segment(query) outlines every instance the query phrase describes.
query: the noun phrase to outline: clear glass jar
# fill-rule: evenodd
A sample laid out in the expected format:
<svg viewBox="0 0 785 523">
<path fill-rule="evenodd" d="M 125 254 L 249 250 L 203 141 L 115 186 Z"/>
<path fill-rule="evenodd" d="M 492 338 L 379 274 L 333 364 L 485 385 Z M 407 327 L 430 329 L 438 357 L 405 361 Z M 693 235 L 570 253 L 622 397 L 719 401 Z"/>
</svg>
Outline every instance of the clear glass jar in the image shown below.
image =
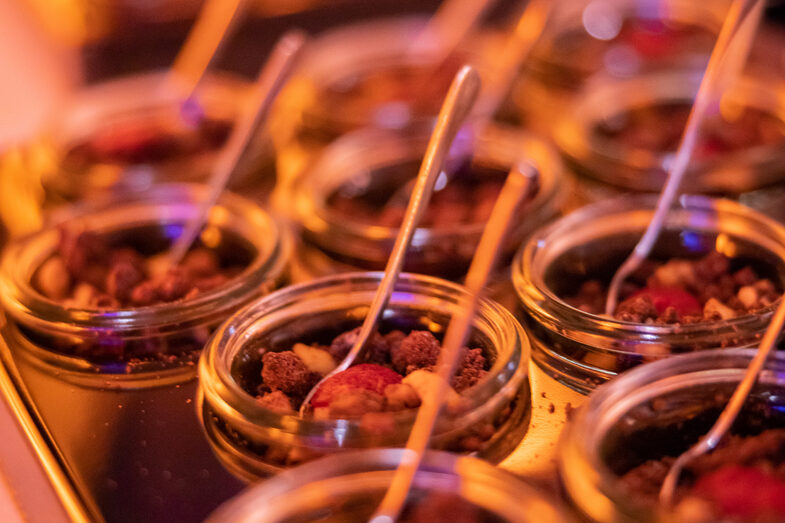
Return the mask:
<svg viewBox="0 0 785 523">
<path fill-rule="evenodd" d="M 211 212 L 207 226 L 221 255 L 221 244 L 250 254 L 246 268 L 222 286 L 189 299 L 130 309 L 108 310 L 72 308 L 43 296 L 30 282 L 37 269 L 57 250 L 59 225 L 111 236 L 137 231 L 149 245 L 160 245 L 180 234 L 183 224 L 195 214 L 208 191 L 203 185 L 172 184 L 121 199 L 73 205 L 48 228 L 10 243 L 0 266 L 0 295 L 7 320 L 0 331 L 5 343 L 0 343 L 0 356 L 60 460 L 50 466 L 63 466 L 83 497 L 96 503 L 106 520 L 121 520 L 130 513 L 144 513 L 152 519 L 164 519 L 174 513 L 195 522 L 237 490 L 239 481 L 225 472 L 204 440 L 192 404 L 196 389 L 196 357 L 214 327 L 237 309 L 284 283 L 292 239 L 265 211 L 246 199 L 226 192 Z M 67 353 L 84 344 L 166 351 L 167 356 L 127 361 L 94 361 Z"/>
<path fill-rule="evenodd" d="M 567 494 L 579 511 L 593 521 L 675 521 L 674 515 L 636 500 L 621 484 L 620 475 L 648 459 L 659 459 L 666 455 L 678 456 L 707 432 L 739 383 L 756 351 L 752 349 L 723 349 L 681 355 L 641 366 L 626 373 L 593 393 L 567 426 L 559 443 L 558 458 L 559 474 Z M 783 426 L 785 356 L 775 353 L 769 359 L 732 431 L 740 430 L 754 433 L 766 428 Z"/>
<path fill-rule="evenodd" d="M 491 50 L 498 47 L 499 38 L 491 34 L 474 35 L 449 58 L 442 63 L 439 71 L 433 71 L 433 52 L 424 47 L 415 49 L 415 44 L 428 19 L 422 16 L 408 16 L 367 21 L 336 28 L 315 39 L 306 52 L 298 68 L 280 97 L 272 117 L 273 135 L 279 155 L 279 179 L 294 179 L 321 149 L 338 137 L 350 131 L 366 127 L 400 131 L 433 123 L 452 79 L 462 64 L 467 63 L 483 69 L 483 63 L 494 56 Z"/>
<path fill-rule="evenodd" d="M 157 373 L 169 368 L 181 374 L 183 363 L 176 361 L 99 363 L 68 354 L 70 350 L 84 344 L 127 343 L 130 348 L 144 342 L 147 351 L 159 347 L 168 354 L 188 356 L 189 351 L 177 349 L 178 344 L 192 345 L 198 350 L 206 340 L 207 329 L 214 327 L 235 310 L 271 291 L 283 282 L 292 243 L 285 231 L 263 210 L 251 202 L 228 192 L 211 211 L 207 229 L 218 239 L 216 246 L 228 241 L 232 249 L 247 250 L 250 263 L 224 286 L 200 294 L 194 298 L 142 307 L 111 310 L 76 308 L 44 296 L 33 285 L 32 280 L 39 267 L 57 251 L 61 228 L 92 233 L 111 238 L 134 234 L 135 229 L 152 243 L 171 242 L 181 231 L 184 223 L 198 212 L 199 205 L 208 192 L 205 186 L 183 184 L 159 185 L 154 190 L 121 199 L 111 199 L 69 207 L 56 214 L 46 229 L 10 243 L 3 257 L 0 272 L 1 300 L 10 320 L 8 328 L 15 333 L 9 339 L 19 342 L 18 356 L 34 359 L 63 371 L 72 370 L 77 374 L 96 375 L 118 374 L 129 380 L 150 378 L 150 367 Z"/>
<path fill-rule="evenodd" d="M 369 449 L 328 457 L 306 464 L 249 489 L 221 507 L 207 519 L 207 523 L 276 523 L 287 521 L 366 521 L 380 501 L 404 452 L 400 449 Z M 572 520 L 559 505 L 516 477 L 480 460 L 430 450 L 424 457 L 423 466 L 414 479 L 412 497 L 421 498 L 432 492 L 452 495 L 482 510 L 496 521 L 523 523 L 528 522 L 567 522 Z"/>
<path fill-rule="evenodd" d="M 689 0 L 643 1 L 623 0 L 571 0 L 555 2 L 543 33 L 533 50 L 512 92 L 512 100 L 523 120 L 529 122 L 539 130 L 549 132 L 556 115 L 564 114 L 564 106 L 572 101 L 585 83 L 596 77 L 629 78 L 648 71 L 678 67 L 701 67 L 706 65 L 729 4 L 725 1 L 697 2 Z"/>
<path fill-rule="evenodd" d="M 296 281 L 305 281 L 315 277 L 354 270 L 380 270 L 384 268 L 398 233 L 398 228 L 370 223 L 367 217 L 352 217 L 334 208 L 330 202 L 332 196 L 342 187 L 357 187 L 358 193 L 375 189 L 376 184 L 389 188 L 390 194 L 398 192 L 416 177 L 429 137 L 429 132 L 423 128 L 406 136 L 377 130 L 363 130 L 347 135 L 329 147 L 298 181 L 289 196 L 279 201 L 289 205 L 289 213 L 301 232 L 302 237 L 292 275 Z M 498 174 L 501 180 L 522 157 L 529 157 L 540 168 L 540 184 L 537 194 L 520 210 L 520 217 L 506 239 L 501 265 L 508 263 L 520 243 L 533 231 L 561 213 L 571 186 L 564 173 L 559 158 L 547 144 L 538 138 L 511 128 L 492 126 L 477 139 L 471 168 L 484 169 Z M 485 224 L 475 222 L 441 227 L 417 228 L 407 253 L 406 270 L 433 275 L 455 280 L 464 276 L 475 250 Z M 499 276 L 500 289 L 509 283 L 508 273 Z"/>
<path fill-rule="evenodd" d="M 36 191 L 38 198 L 29 203 L 45 210 L 65 202 L 146 191 L 160 183 L 203 182 L 210 173 L 218 151 L 225 141 L 250 91 L 248 82 L 228 74 L 212 73 L 205 77 L 197 92 L 197 101 L 181 104 L 176 92 L 167 86 L 168 71 L 154 71 L 120 78 L 91 86 L 79 92 L 53 116 L 50 124 L 40 138 L 14 152 L 22 157 L 13 171 L 6 173 L 14 191 L 20 194 Z M 275 154 L 267 132 L 257 136 L 252 152 L 241 164 L 230 186 L 261 197 L 271 190 L 275 180 Z M 5 220 L 13 224 L 14 217 L 10 216 Z"/>
<path fill-rule="evenodd" d="M 719 321 L 687 324 L 639 324 L 591 314 L 568 305 L 559 295 L 577 292 L 578 284 L 594 275 L 607 281 L 633 248 L 650 221 L 656 202 L 656 195 L 632 195 L 591 205 L 572 213 L 535 233 L 517 254 L 513 266 L 513 282 L 520 301 L 520 312 L 531 335 L 534 361 L 556 379 L 568 386 L 585 393 L 634 365 L 667 356 L 671 353 L 731 346 L 748 346 L 756 344 L 767 327 L 776 305 L 771 305 L 757 312 Z M 682 196 L 668 215 L 661 237 L 652 253 L 655 258 L 694 258 L 712 250 L 753 262 L 768 271 L 763 273 L 785 288 L 785 228 L 764 216 L 735 202 L 700 196 Z"/>
<path fill-rule="evenodd" d="M 682 70 L 653 73 L 630 79 L 596 83 L 584 92 L 567 116 L 556 125 L 554 133 L 555 142 L 573 170 L 579 174 L 578 198 L 584 204 L 627 192 L 659 192 L 667 176 L 666 167 L 673 157 L 674 151 L 658 151 L 638 143 L 624 143 L 624 131 L 617 138 L 599 133 L 600 126 L 616 121 L 623 125 L 630 112 L 660 107 L 665 118 L 671 106 L 682 105 L 686 108 L 691 105 L 703 74 L 703 70 Z M 779 142 L 764 143 L 727 151 L 696 153 L 681 188 L 685 193 L 705 193 L 731 197 L 785 222 L 785 215 L 780 202 L 785 193 L 785 170 L 782 166 L 785 160 L 782 144 L 785 140 L 785 103 L 782 98 L 785 86 L 758 77 L 746 76 L 739 79 L 723 96 L 717 107 L 710 108 L 709 115 L 720 114 L 732 126 L 732 118 L 745 110 L 755 111 L 772 119 L 768 122 L 756 121 L 752 124 L 768 126 L 773 133 L 777 123 L 783 139 Z M 652 133 L 669 126 L 652 124 Z"/>
<path fill-rule="evenodd" d="M 243 478 L 254 480 L 278 471 L 285 467 L 323 455 L 356 448 L 402 446 L 407 439 L 415 410 L 391 413 L 382 431 L 364 426 L 363 418 L 332 419 L 322 420 L 266 409 L 242 385 L 246 371 L 239 365 L 250 360 L 248 350 L 261 347 L 288 348 L 311 333 L 332 329 L 349 330 L 360 325 L 381 280 L 382 273 L 350 273 L 320 279 L 286 288 L 272 294 L 233 316 L 219 328 L 209 342 L 199 364 L 200 391 L 199 408 L 209 441 L 217 455 L 230 471 Z M 474 322 L 473 345 L 482 347 L 492 365 L 488 374 L 469 394 L 467 408 L 462 414 L 444 417 L 435 429 L 432 446 L 470 452 L 497 463 L 513 450 L 525 432 L 530 409 L 527 369 L 529 343 L 521 327 L 507 310 L 492 301 L 483 300 Z M 442 333 L 454 311 L 466 303 L 467 295 L 462 287 L 438 278 L 404 273 L 399 279 L 381 323 L 404 322 L 411 327 Z"/>
</svg>

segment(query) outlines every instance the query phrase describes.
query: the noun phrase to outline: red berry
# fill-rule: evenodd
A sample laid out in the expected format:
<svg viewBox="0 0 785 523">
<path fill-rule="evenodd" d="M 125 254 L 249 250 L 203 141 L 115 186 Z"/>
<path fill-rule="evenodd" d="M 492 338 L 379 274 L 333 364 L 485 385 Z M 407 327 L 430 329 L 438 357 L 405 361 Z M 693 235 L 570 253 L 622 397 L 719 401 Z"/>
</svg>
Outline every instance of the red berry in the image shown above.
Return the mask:
<svg viewBox="0 0 785 523">
<path fill-rule="evenodd" d="M 391 369 L 375 364 L 358 364 L 329 378 L 318 388 L 311 401 L 311 406 L 315 408 L 329 406 L 336 391 L 340 388 L 346 387 L 371 391 L 381 395 L 387 385 L 401 383 L 403 377 Z"/>
<path fill-rule="evenodd" d="M 673 307 L 681 315 L 698 315 L 703 311 L 700 302 L 691 294 L 683 289 L 672 287 L 661 287 L 657 288 L 647 287 L 635 292 L 631 297 L 646 296 L 651 300 L 658 313 L 661 314 L 669 307 Z"/>
<path fill-rule="evenodd" d="M 693 488 L 692 493 L 715 504 L 722 514 L 728 516 L 739 516 L 745 519 L 769 518 L 778 521 L 785 517 L 785 483 L 772 475 L 757 468 L 734 465 L 728 465 L 701 477 Z"/>
</svg>

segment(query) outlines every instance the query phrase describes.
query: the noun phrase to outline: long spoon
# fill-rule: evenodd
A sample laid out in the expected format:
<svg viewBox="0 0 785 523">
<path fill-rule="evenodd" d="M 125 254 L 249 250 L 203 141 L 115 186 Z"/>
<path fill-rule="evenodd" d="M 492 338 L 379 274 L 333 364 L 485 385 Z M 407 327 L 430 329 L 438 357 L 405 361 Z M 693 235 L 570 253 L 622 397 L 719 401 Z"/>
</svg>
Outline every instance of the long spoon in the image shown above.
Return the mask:
<svg viewBox="0 0 785 523">
<path fill-rule="evenodd" d="M 476 146 L 477 138 L 482 135 L 509 92 L 522 64 L 529 55 L 549 15 L 553 3 L 549 0 L 530 0 L 521 14 L 511 34 L 507 39 L 500 53 L 500 57 L 495 68 L 496 73 L 491 82 L 487 83 L 483 94 L 477 102 L 476 116 L 466 130 L 467 139 L 457 141 L 448 159 L 448 165 L 445 171 L 448 178 L 463 165 L 467 162 Z M 399 188 L 388 200 L 390 206 L 398 206 L 409 198 L 413 185 L 413 179 Z"/>
<path fill-rule="evenodd" d="M 190 99 L 207 70 L 233 32 L 244 11 L 247 0 L 207 0 L 203 6 L 194 24 L 174 61 L 167 78 L 167 87 L 174 90 L 180 99 L 186 101 Z"/>
<path fill-rule="evenodd" d="M 511 33 L 507 38 L 500 52 L 494 68 L 495 72 L 493 80 L 488 84 L 482 97 L 478 103 L 478 114 L 483 123 L 479 127 L 484 127 L 497 111 L 508 94 L 521 69 L 521 65 L 527 59 L 539 37 L 553 7 L 553 2 L 549 0 L 529 0 L 519 17 Z"/>
<path fill-rule="evenodd" d="M 737 75 L 744 62 L 763 10 L 764 0 L 734 0 L 722 27 L 698 91 L 679 145 L 669 169 L 669 174 L 662 192 L 659 197 L 653 217 L 646 230 L 632 252 L 615 274 L 610 285 L 605 307 L 605 314 L 612 315 L 616 308 L 620 288 L 625 279 L 637 269 L 650 253 L 664 225 L 665 220 L 675 198 L 697 141 L 701 123 L 710 103 L 715 97 L 720 84 Z"/>
<path fill-rule="evenodd" d="M 731 427 L 743 406 L 750 392 L 776 343 L 778 337 L 785 323 L 785 298 L 782 298 L 778 307 L 753 359 L 750 363 L 744 376 L 717 420 L 708 433 L 704 436 L 692 447 L 678 457 L 669 470 L 659 494 L 660 502 L 667 507 L 671 504 L 681 471 L 691 461 L 715 448 Z"/>
<path fill-rule="evenodd" d="M 186 224 L 182 233 L 177 239 L 167 255 L 168 266 L 178 265 L 203 226 L 211 209 L 219 197 L 243 156 L 249 144 L 259 128 L 266 120 L 275 99 L 294 67 L 297 58 L 300 54 L 306 39 L 305 33 L 299 30 L 294 30 L 287 33 L 279 40 L 257 78 L 252 94 L 219 155 L 208 183 L 208 195 L 199 205 L 197 212 Z"/>
<path fill-rule="evenodd" d="M 431 395 L 424 397 L 408 440 L 405 452 L 384 498 L 370 522 L 375 523 L 390 523 L 396 520 L 405 502 L 416 472 L 419 467 L 438 416 L 444 405 L 449 387 L 450 378 L 454 374 L 461 351 L 464 345 L 484 287 L 498 257 L 503 242 L 517 208 L 537 184 L 538 172 L 529 162 L 511 171 L 495 204 L 480 241 L 466 278 L 465 286 L 469 296 L 467 304 L 455 312 L 448 326 L 437 367 L 438 385 Z"/>
<path fill-rule="evenodd" d="M 460 127 L 472 108 L 480 89 L 480 79 L 476 71 L 470 66 L 463 66 L 455 76 L 442 107 L 433 133 L 430 139 L 403 222 L 400 229 L 382 279 L 364 320 L 357 338 L 348 354 L 337 366 L 312 388 L 301 405 L 300 414 L 307 412 L 312 397 L 325 380 L 349 368 L 361 352 L 370 336 L 375 331 L 378 320 L 387 304 L 403 265 L 407 248 L 430 199 L 436 179 L 441 171 L 451 144 Z"/>
<path fill-rule="evenodd" d="M 430 55 L 436 68 L 447 59 L 477 23 L 483 14 L 496 0 L 445 0 L 439 7 L 435 14 L 431 17 L 423 30 L 418 34 L 410 48 L 410 53 L 418 54 L 424 51 Z"/>
</svg>

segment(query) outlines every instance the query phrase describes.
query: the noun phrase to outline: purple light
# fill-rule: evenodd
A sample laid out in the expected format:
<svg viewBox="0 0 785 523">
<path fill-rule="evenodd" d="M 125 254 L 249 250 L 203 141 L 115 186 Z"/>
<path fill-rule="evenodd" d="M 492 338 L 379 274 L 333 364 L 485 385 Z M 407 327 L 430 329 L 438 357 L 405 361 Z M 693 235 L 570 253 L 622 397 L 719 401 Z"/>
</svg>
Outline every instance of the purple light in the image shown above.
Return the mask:
<svg viewBox="0 0 785 523">
<path fill-rule="evenodd" d="M 183 224 L 168 224 L 164 226 L 164 235 L 167 239 L 172 240 L 176 239 L 182 234 L 183 228 Z"/>
<path fill-rule="evenodd" d="M 205 113 L 200 101 L 193 97 L 184 101 L 181 105 L 180 111 L 183 122 L 187 125 L 193 127 L 197 127 L 204 117 Z"/>
</svg>

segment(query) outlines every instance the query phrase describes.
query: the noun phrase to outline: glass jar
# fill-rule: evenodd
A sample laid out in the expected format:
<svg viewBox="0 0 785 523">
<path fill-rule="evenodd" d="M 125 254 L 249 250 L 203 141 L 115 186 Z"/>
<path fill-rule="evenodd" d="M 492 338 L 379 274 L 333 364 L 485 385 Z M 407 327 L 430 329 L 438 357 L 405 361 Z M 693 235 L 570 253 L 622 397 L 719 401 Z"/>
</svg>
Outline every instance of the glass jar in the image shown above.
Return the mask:
<svg viewBox="0 0 785 523">
<path fill-rule="evenodd" d="M 566 117 L 556 125 L 554 133 L 555 142 L 573 170 L 579 174 L 578 199 L 584 204 L 627 192 L 659 192 L 667 176 L 666 168 L 674 155 L 674 150 L 658 150 L 665 137 L 679 137 L 703 75 L 703 70 L 680 70 L 643 75 L 632 79 L 597 83 L 586 90 Z M 758 77 L 746 76 L 736 81 L 715 106 L 709 108 L 708 116 L 722 118 L 727 124 L 728 130 L 717 129 L 713 132 L 724 132 L 728 139 L 761 141 L 746 146 L 728 150 L 717 149 L 712 136 L 705 136 L 696 149 L 681 188 L 685 193 L 706 193 L 731 197 L 785 222 L 785 215 L 780 202 L 785 193 L 785 153 L 782 146 L 785 141 L 785 104 L 783 100 L 784 86 Z M 623 127 L 632 122 L 636 112 L 649 120 L 638 125 L 652 128 L 648 136 L 634 137 L 641 132 Z M 655 120 L 658 109 L 661 121 Z M 746 110 L 749 119 L 741 117 Z M 612 130 L 614 134 L 608 134 L 604 129 Z"/>
<path fill-rule="evenodd" d="M 756 351 L 752 349 L 723 349 L 681 355 L 641 366 L 621 376 L 593 393 L 567 426 L 559 443 L 558 458 L 559 474 L 568 496 L 579 511 L 593 521 L 675 521 L 673 514 L 638 501 L 621 483 L 621 474 L 649 459 L 660 459 L 665 455 L 678 456 L 707 432 L 739 383 Z M 764 429 L 785 426 L 783 398 L 785 390 L 785 356 L 774 352 L 767 363 L 731 432 L 754 434 Z"/>
<path fill-rule="evenodd" d="M 348 215 L 337 210 L 331 199 L 339 190 L 348 187 L 357 195 L 383 193 L 386 198 L 400 193 L 416 177 L 430 134 L 424 129 L 404 136 L 377 130 L 358 131 L 344 137 L 325 150 L 318 160 L 296 183 L 289 196 L 279 201 L 288 204 L 290 214 L 302 236 L 292 274 L 296 281 L 305 281 L 314 277 L 354 270 L 380 270 L 384 268 L 398 233 L 398 227 L 375 224 L 366 217 Z M 525 237 L 561 212 L 571 188 L 558 157 L 548 145 L 538 138 L 510 128 L 491 126 L 476 141 L 470 168 L 487 176 L 494 173 L 502 182 L 510 169 L 522 158 L 530 158 L 540 169 L 539 189 L 535 196 L 521 208 L 519 218 L 507 237 L 500 265 L 506 265 Z M 406 270 L 457 280 L 465 275 L 485 224 L 474 222 L 438 227 L 421 227 L 416 230 L 407 253 Z M 501 290 L 509 286 L 508 271 L 503 271 L 496 286 Z M 404 202 L 408 199 L 403 191 Z"/>
<path fill-rule="evenodd" d="M 228 469 L 240 477 L 252 480 L 278 471 L 285 467 L 325 454 L 366 447 L 392 447 L 405 445 L 416 410 L 389 413 L 383 428 L 365 426 L 364 418 L 322 419 L 283 413 L 263 407 L 243 386 L 249 374 L 258 375 L 251 360 L 254 350 L 264 347 L 274 350 L 286 349 L 310 335 L 328 330 L 342 332 L 360 325 L 382 277 L 382 273 L 350 273 L 320 279 L 280 290 L 235 315 L 222 325 L 209 342 L 199 364 L 201 415 L 210 444 Z M 482 347 L 491 364 L 488 374 L 467 396 L 467 407 L 463 413 L 444 417 L 437 425 L 432 442 L 433 447 L 473 452 L 496 463 L 513 450 L 524 434 L 530 411 L 530 401 L 527 376 L 528 340 L 517 322 L 507 310 L 492 301 L 483 300 L 474 321 L 473 346 Z M 442 334 L 454 310 L 465 305 L 468 296 L 462 287 L 444 280 L 423 275 L 403 274 L 398 281 L 382 320 L 382 327 L 401 324 Z"/>
<path fill-rule="evenodd" d="M 305 52 L 298 68 L 280 97 L 272 117 L 273 135 L 279 155 L 279 179 L 291 180 L 297 176 L 323 147 L 347 132 L 366 127 L 400 131 L 412 127 L 432 125 L 455 73 L 466 63 L 479 67 L 483 75 L 483 61 L 494 56 L 491 50 L 498 47 L 499 35 L 485 34 L 471 37 L 441 64 L 437 71 L 433 71 L 434 51 L 416 43 L 428 20 L 422 16 L 408 16 L 367 21 L 336 28 L 315 39 Z"/>
<path fill-rule="evenodd" d="M 35 193 L 28 203 L 38 213 L 64 202 L 145 191 L 160 183 L 187 182 L 204 182 L 210 173 L 217 154 L 231 130 L 235 119 L 248 97 L 249 83 L 227 74 L 211 73 L 201 82 L 194 101 L 181 104 L 176 92 L 167 85 L 169 71 L 157 71 L 124 77 L 91 86 L 79 92 L 55 115 L 43 136 L 11 153 L 12 158 L 2 160 L 11 194 Z M 229 185 L 261 198 L 272 189 L 275 179 L 275 157 L 269 135 L 261 133 Z M 24 224 L 16 224 L 15 216 L 21 215 L 18 208 L 14 213 L 1 213 L 13 234 L 18 229 L 24 232 Z"/>
<path fill-rule="evenodd" d="M 534 47 L 512 92 L 512 101 L 525 121 L 530 122 L 540 130 L 549 132 L 555 116 L 563 114 L 565 105 L 575 99 L 576 95 L 589 80 L 598 77 L 621 79 L 635 77 L 643 72 L 678 67 L 702 67 L 706 65 L 730 2 L 695 2 L 688 0 L 647 1 L 619 0 L 558 1 L 553 7 L 542 36 Z"/>
<path fill-rule="evenodd" d="M 756 312 L 718 321 L 680 324 L 639 324 L 588 313 L 567 304 L 560 296 L 576 291 L 580 283 L 592 275 L 609 280 L 615 270 L 629 254 L 651 219 L 657 195 L 631 195 L 626 197 L 600 202 L 580 209 L 535 233 L 517 254 L 513 264 L 513 282 L 520 300 L 520 312 L 531 335 L 534 361 L 557 380 L 581 392 L 588 393 L 597 385 L 642 362 L 661 358 L 677 352 L 733 346 L 748 346 L 756 344 L 769 324 L 775 305 L 771 305 Z M 781 287 L 785 287 L 785 228 L 762 215 L 735 202 L 700 196 L 682 196 L 668 214 L 662 234 L 652 253 L 653 259 L 694 258 L 714 250 L 733 258 L 747 260 Z"/>
<path fill-rule="evenodd" d="M 208 192 L 205 186 L 174 184 L 124 198 L 71 206 L 46 229 L 10 243 L 0 265 L 0 294 L 8 321 L 2 327 L 2 359 L 56 452 L 61 463 L 84 496 L 97 504 L 107 520 L 118 520 L 129 513 L 143 513 L 156 520 L 174 512 L 196 521 L 237 490 L 237 483 L 215 460 L 201 433 L 191 402 L 196 390 L 196 357 L 212 329 L 234 311 L 282 284 L 291 248 L 291 239 L 265 211 L 246 199 L 226 192 L 210 213 L 207 229 L 218 253 L 236 255 L 238 250 L 249 256 L 247 266 L 224 285 L 188 299 L 142 307 L 113 310 L 75 308 L 43 296 L 31 282 L 36 271 L 57 250 L 60 226 L 117 238 L 136 231 L 147 245 L 165 245 L 180 234 L 184 223 L 195 215 Z M 73 354 L 75 348 L 87 346 L 133 350 L 134 359 L 95 360 Z"/>
<path fill-rule="evenodd" d="M 324 458 L 289 471 L 250 489 L 225 504 L 208 518 L 207 523 L 277 523 L 283 521 L 367 521 L 388 487 L 394 472 L 404 453 L 403 449 L 369 449 Z M 572 520 L 559 505 L 516 477 L 480 460 L 430 450 L 424 457 L 422 466 L 415 477 L 411 496 L 416 499 L 427 499 L 428 493 L 448 494 L 483 511 L 485 518 L 479 521 L 521 522 L 567 522 Z"/>
</svg>

